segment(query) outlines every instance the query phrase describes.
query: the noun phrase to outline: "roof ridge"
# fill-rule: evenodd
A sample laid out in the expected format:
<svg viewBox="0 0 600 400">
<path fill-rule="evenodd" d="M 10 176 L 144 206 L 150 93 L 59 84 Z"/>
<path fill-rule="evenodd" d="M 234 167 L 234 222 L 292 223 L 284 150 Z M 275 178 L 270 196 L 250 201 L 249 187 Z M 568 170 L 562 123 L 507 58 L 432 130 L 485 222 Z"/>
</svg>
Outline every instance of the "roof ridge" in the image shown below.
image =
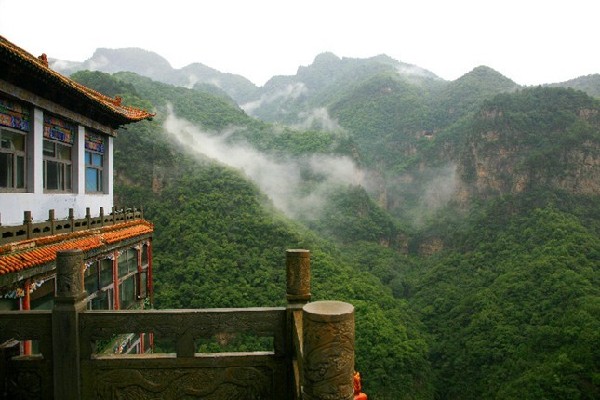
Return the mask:
<svg viewBox="0 0 600 400">
<path fill-rule="evenodd" d="M 103 107 L 109 109 L 110 112 L 118 114 L 132 122 L 140 121 L 144 119 L 150 119 L 155 116 L 155 113 L 151 113 L 135 107 L 127 106 L 121 104 L 121 98 L 112 98 L 77 82 L 55 71 L 48 66 L 47 57 L 45 53 L 39 57 L 35 57 L 30 53 L 6 39 L 4 36 L 0 35 L 0 47 L 4 48 L 18 58 L 23 61 L 28 63 L 42 73 L 47 75 L 82 94 Z"/>
</svg>

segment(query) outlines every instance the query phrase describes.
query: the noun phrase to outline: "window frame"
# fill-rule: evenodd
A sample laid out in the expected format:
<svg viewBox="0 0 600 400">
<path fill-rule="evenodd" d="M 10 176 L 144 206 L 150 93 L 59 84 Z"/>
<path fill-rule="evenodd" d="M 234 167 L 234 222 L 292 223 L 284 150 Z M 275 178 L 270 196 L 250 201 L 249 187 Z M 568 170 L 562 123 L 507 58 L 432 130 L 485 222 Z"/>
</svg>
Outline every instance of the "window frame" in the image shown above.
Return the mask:
<svg viewBox="0 0 600 400">
<path fill-rule="evenodd" d="M 85 137 L 84 153 L 85 189 L 85 193 L 95 194 L 100 193 L 105 193 L 105 181 L 104 183 L 106 164 L 106 142 L 107 140 L 104 135 L 91 131 L 86 130 Z M 95 190 L 89 190 L 88 171 L 93 171 L 95 174 L 96 186 Z M 94 157 L 100 157 L 100 162 L 99 164 L 94 161 Z"/>
<path fill-rule="evenodd" d="M 85 193 L 104 193 L 104 155 L 100 153 L 94 152 L 86 149 L 85 154 Z M 88 171 L 94 171 L 96 175 L 96 190 L 90 190 L 89 186 L 88 175 Z M 93 163 L 94 154 L 101 157 L 101 161 L 100 165 Z"/>
<path fill-rule="evenodd" d="M 28 137 L 28 132 L 18 130 L 3 126 L 0 126 L 0 153 L 9 155 L 12 159 L 10 162 L 11 166 L 11 178 L 10 176 L 11 185 L 0 186 L 0 192 L 19 193 L 27 191 L 27 167 Z M 11 135 L 21 135 L 23 142 L 23 150 L 12 148 L 7 148 L 2 146 L 2 137 L 4 132 L 7 132 Z M 21 160 L 21 172 L 22 186 L 17 186 L 19 181 L 19 157 Z"/>
<path fill-rule="evenodd" d="M 76 187 L 75 183 L 75 179 L 77 175 L 77 166 L 75 162 L 77 153 L 77 140 L 76 140 L 77 129 L 75 124 L 60 117 L 55 116 L 49 113 L 44 113 L 42 153 L 43 153 L 43 188 L 45 193 L 74 193 Z M 49 188 L 49 170 L 51 163 L 57 165 L 57 188 Z M 69 149 L 69 159 L 62 158 L 60 150 L 64 147 Z M 50 144 L 52 148 L 52 154 L 47 154 Z"/>
<path fill-rule="evenodd" d="M 43 187 L 45 192 L 50 193 L 73 193 L 73 154 L 74 146 L 68 143 L 45 138 L 43 140 Z M 50 163 L 56 164 L 59 169 L 57 176 L 57 188 L 48 188 L 48 181 L 49 175 L 48 170 Z M 59 157 L 61 153 L 59 145 L 69 149 L 70 155 L 69 159 Z M 53 156 L 47 155 L 46 152 L 46 144 L 51 144 L 53 148 Z"/>
</svg>

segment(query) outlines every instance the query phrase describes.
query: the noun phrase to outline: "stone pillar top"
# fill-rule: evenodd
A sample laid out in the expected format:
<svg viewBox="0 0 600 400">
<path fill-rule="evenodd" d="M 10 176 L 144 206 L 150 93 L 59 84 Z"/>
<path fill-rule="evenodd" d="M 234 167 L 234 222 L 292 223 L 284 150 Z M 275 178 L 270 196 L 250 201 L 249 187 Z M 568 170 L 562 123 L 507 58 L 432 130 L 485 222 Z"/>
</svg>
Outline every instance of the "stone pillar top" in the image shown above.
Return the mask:
<svg viewBox="0 0 600 400">
<path fill-rule="evenodd" d="M 293 254 L 299 257 L 309 257 L 310 253 L 310 251 L 306 249 L 288 249 L 287 248 L 286 253 Z"/>
<path fill-rule="evenodd" d="M 345 302 L 339 301 L 318 301 L 306 304 L 303 308 L 306 312 L 314 314 L 329 315 L 339 315 L 352 313 L 354 309 L 353 305 Z"/>
</svg>

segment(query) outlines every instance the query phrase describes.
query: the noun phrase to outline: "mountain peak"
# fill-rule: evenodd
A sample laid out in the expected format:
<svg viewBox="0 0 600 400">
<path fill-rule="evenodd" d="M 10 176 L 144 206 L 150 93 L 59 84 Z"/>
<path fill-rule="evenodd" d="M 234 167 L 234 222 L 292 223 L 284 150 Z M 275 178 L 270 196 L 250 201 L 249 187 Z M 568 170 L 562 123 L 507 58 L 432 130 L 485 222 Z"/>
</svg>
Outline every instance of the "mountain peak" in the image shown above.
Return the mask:
<svg viewBox="0 0 600 400">
<path fill-rule="evenodd" d="M 332 52 L 325 52 L 318 54 L 315 58 L 312 65 L 325 64 L 336 63 L 342 60 Z"/>
<path fill-rule="evenodd" d="M 494 91 L 512 91 L 520 86 L 513 81 L 497 71 L 487 66 L 481 65 L 469 72 L 463 75 L 454 81 L 453 82 L 454 85 L 474 85 L 480 88 L 480 90 L 486 90 L 483 88 Z"/>
<path fill-rule="evenodd" d="M 173 68 L 165 58 L 154 52 L 135 47 L 127 48 L 112 49 L 108 48 L 98 48 L 94 53 L 90 59 L 86 60 L 84 64 L 91 69 L 99 69 L 101 66 L 104 72 L 110 72 L 129 71 L 136 72 L 140 71 L 149 72 L 154 76 L 160 72 L 170 72 Z"/>
</svg>

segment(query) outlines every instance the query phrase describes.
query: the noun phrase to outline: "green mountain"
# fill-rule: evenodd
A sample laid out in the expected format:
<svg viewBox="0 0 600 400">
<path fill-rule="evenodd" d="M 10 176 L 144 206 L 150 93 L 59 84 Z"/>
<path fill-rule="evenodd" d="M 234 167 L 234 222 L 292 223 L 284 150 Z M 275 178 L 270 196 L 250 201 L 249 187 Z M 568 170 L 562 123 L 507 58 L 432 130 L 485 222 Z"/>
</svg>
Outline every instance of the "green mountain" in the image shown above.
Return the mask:
<svg viewBox="0 0 600 400">
<path fill-rule="evenodd" d="M 277 76 L 272 78 L 261 88 L 257 92 L 257 98 L 242 106 L 248 113 L 265 121 L 277 122 L 289 124 L 305 125 L 316 110 L 327 108 L 341 97 L 346 96 L 357 86 L 370 79 L 380 74 L 395 76 L 402 80 L 416 85 L 420 84 L 433 85 L 442 81 L 436 75 L 420 67 L 400 62 L 384 55 L 364 59 L 346 58 L 340 58 L 331 53 L 322 53 L 316 57 L 311 65 L 299 68 L 295 76 Z M 327 126 L 327 122 L 312 119 L 312 123 L 319 127 Z"/>
<path fill-rule="evenodd" d="M 433 101 L 438 111 L 438 125 L 444 125 L 455 121 L 471 112 L 473 112 L 482 101 L 496 94 L 515 91 L 519 86 L 514 82 L 491 68 L 484 66 L 479 66 L 468 73 L 449 83 L 442 88 Z"/>
<path fill-rule="evenodd" d="M 368 60 L 346 59 L 325 52 L 293 76 L 272 78 L 250 105 L 238 106 L 228 95 L 202 84 L 188 90 L 131 73 L 79 72 L 72 77 L 110 95 L 121 95 L 127 103 L 157 110 L 155 121 L 136 124 L 119 134 L 115 148 L 116 194 L 121 204 L 145 206 L 146 216 L 155 223 L 156 303 L 159 307 L 234 307 L 282 304 L 285 280 L 282 259 L 286 247 L 308 247 L 313 253 L 314 299 L 333 298 L 352 302 L 357 308 L 357 366 L 370 399 L 594 399 L 600 397 L 600 102 L 580 90 L 544 87 L 521 88 L 497 72 L 481 66 L 450 83 L 381 55 Z M 280 195 L 298 201 L 280 203 Z"/>
<path fill-rule="evenodd" d="M 469 132 L 465 141 L 465 149 L 459 162 L 465 187 L 478 197 L 496 196 L 502 194 L 526 192 L 542 187 L 577 194 L 600 194 L 600 168 L 595 164 L 600 158 L 600 102 L 579 91 L 571 89 L 552 89 L 539 87 L 521 90 L 511 95 L 503 94 L 486 101 L 470 122 Z"/>
<path fill-rule="evenodd" d="M 592 74 L 583 76 L 559 83 L 552 83 L 547 86 L 554 87 L 562 87 L 571 88 L 583 91 L 589 95 L 600 99 L 600 74 Z"/>
<path fill-rule="evenodd" d="M 164 127 L 169 114 L 166 104 L 179 116 L 219 135 L 218 130 L 234 124 L 242 128 L 242 135 L 276 156 L 284 143 L 289 147 L 288 154 L 303 154 L 295 146 L 303 143 L 273 139 L 272 146 L 265 146 L 260 137 L 281 135 L 279 129 L 249 118 L 236 107 L 209 94 L 156 82 L 130 73 L 110 75 L 97 72 L 78 72 L 73 78 L 98 90 L 106 87 L 113 91 L 124 90 L 119 94 L 129 103 L 153 108 L 158 112 L 156 119 L 137 124 L 120 133 L 115 144 L 116 198 L 121 204 L 142 204 L 147 218 L 155 224 L 153 247 L 154 259 L 155 301 L 158 308 L 221 307 L 242 307 L 284 305 L 285 281 L 284 255 L 287 248 L 309 248 L 312 254 L 312 299 L 335 299 L 349 301 L 356 306 L 357 367 L 371 384 L 370 392 L 377 399 L 407 398 L 428 399 L 432 396 L 431 371 L 427 357 L 428 345 L 420 323 L 406 301 L 396 299 L 377 277 L 357 267 L 343 257 L 338 247 L 328 239 L 285 217 L 242 172 L 182 149 Z M 240 138 L 228 136 L 232 146 Z M 306 140 L 311 134 L 297 133 Z M 307 185 L 319 178 L 311 177 Z"/>
</svg>

